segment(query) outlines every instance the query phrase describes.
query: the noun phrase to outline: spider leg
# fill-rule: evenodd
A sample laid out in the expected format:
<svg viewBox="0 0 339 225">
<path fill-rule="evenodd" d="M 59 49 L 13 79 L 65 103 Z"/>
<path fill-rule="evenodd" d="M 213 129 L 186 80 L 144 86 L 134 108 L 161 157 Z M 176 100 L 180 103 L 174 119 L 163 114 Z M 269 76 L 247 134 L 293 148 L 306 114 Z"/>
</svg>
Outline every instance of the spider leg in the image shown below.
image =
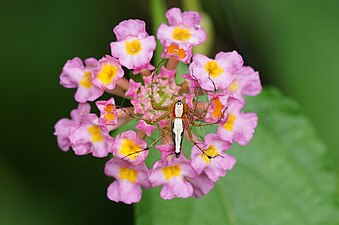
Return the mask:
<svg viewBox="0 0 339 225">
<path fill-rule="evenodd" d="M 168 129 L 167 128 L 159 138 L 158 138 L 151 144 L 146 148 L 150 149 L 152 147 L 163 138 L 168 134 L 170 130 Z"/>
<path fill-rule="evenodd" d="M 146 122 L 147 124 L 152 125 L 164 119 L 169 116 L 171 112 L 167 112 L 154 120 L 144 118 L 140 117 L 137 116 L 131 113 L 125 108 L 121 107 L 123 108 L 119 108 L 121 109 L 128 115 L 133 118 L 138 120 L 142 120 Z M 129 109 L 130 110 L 134 108 L 131 107 L 127 109 Z"/>
<path fill-rule="evenodd" d="M 221 115 L 218 120 L 214 122 L 204 122 L 196 123 L 194 119 L 192 117 L 188 117 L 189 121 L 192 126 L 199 127 L 207 126 L 212 125 L 219 124 L 223 118 L 225 116 L 223 116 L 225 112 L 228 109 L 226 108 L 225 108 L 222 113 L 222 117 Z M 198 117 L 199 120 L 203 120 L 203 117 L 200 118 Z"/>
<path fill-rule="evenodd" d="M 169 111 L 165 113 L 161 116 L 154 120 L 151 120 L 151 123 L 148 124 L 152 124 L 151 125 L 160 121 L 166 118 L 170 115 L 171 112 Z"/>
<path fill-rule="evenodd" d="M 204 110 L 202 114 L 200 114 L 196 113 L 196 109 L 198 104 L 198 99 L 195 100 L 194 108 L 192 109 L 190 109 L 190 111 L 194 116 L 198 117 L 198 119 L 202 120 L 206 115 L 208 111 L 208 110 L 211 106 L 212 102 L 215 97 L 215 96 L 217 93 L 217 89 L 215 84 L 213 80 L 212 80 L 209 75 L 209 80 L 210 80 L 213 86 L 213 91 L 210 92 L 213 92 L 212 101 L 210 101 L 209 100 L 208 105 Z M 209 91 L 202 89 L 204 88 L 199 87 L 199 89 L 195 89 L 201 92 L 203 92 L 203 95 L 209 94 L 207 93 L 211 91 Z M 199 86 L 199 83 L 197 78 L 192 74 L 192 76 L 196 82 L 197 86 Z M 195 96 L 199 96 L 196 92 Z"/>
<path fill-rule="evenodd" d="M 183 117 L 183 119 L 186 129 L 188 136 L 190 140 L 202 153 L 203 154 L 209 159 L 213 158 L 215 158 L 211 156 L 206 153 L 199 145 L 199 144 L 193 137 L 192 131 L 190 130 L 189 123 L 188 119 L 185 117 Z"/>
</svg>

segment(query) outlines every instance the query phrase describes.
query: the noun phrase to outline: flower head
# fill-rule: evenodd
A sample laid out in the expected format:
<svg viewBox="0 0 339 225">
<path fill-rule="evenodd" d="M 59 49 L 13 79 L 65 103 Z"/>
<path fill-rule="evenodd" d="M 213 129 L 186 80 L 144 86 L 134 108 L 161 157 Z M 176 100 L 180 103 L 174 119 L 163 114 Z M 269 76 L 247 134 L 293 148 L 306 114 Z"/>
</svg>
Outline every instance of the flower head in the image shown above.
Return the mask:
<svg viewBox="0 0 339 225">
<path fill-rule="evenodd" d="M 55 130 L 59 147 L 64 151 L 71 149 L 78 155 L 91 154 L 96 157 L 111 157 L 105 165 L 105 174 L 116 180 L 108 186 L 107 195 L 110 200 L 129 204 L 140 201 L 143 188 L 162 186 L 160 194 L 163 199 L 200 197 L 208 193 L 219 179 L 235 166 L 236 158 L 227 153 L 234 142 L 245 145 L 252 139 L 258 119 L 255 113 L 242 112 L 246 95 L 253 96 L 259 94 L 261 87 L 259 76 L 251 67 L 245 66 L 242 57 L 235 51 L 217 53 L 214 59 L 201 54 L 194 55 L 191 63 L 193 47 L 206 41 L 206 33 L 200 25 L 202 18 L 198 12 L 182 12 L 177 7 L 167 11 L 168 25 L 161 24 L 156 35 L 163 47 L 162 58 L 170 58 L 166 64 L 162 61 L 156 69 L 150 63 L 156 46 L 154 36 L 149 36 L 144 22 L 136 19 L 123 21 L 113 29 L 117 41 L 110 43 L 112 56 L 106 55 L 98 61 L 92 58 L 85 59 L 85 67 L 79 58 L 74 58 L 66 63 L 60 76 L 60 83 L 67 88 L 78 88 L 74 98 L 81 104 L 71 112 L 71 119 L 63 118 L 56 123 Z M 104 91 L 108 93 L 95 103 L 101 116 L 90 112 L 90 106 L 87 102 L 101 97 Z M 179 61 L 188 64 L 189 74 L 181 74 L 176 66 Z M 152 166 L 147 167 L 145 163 L 154 160 L 154 149 L 159 150 L 161 155 Z M 124 76 L 123 66 L 132 71 L 136 76 Z M 124 124 L 134 121 L 132 130 L 126 130 Z M 204 140 L 197 133 L 195 127 L 205 132 Z M 182 76 L 184 82 L 177 84 L 177 76 Z M 146 158 L 152 154 L 151 160 Z"/>
</svg>

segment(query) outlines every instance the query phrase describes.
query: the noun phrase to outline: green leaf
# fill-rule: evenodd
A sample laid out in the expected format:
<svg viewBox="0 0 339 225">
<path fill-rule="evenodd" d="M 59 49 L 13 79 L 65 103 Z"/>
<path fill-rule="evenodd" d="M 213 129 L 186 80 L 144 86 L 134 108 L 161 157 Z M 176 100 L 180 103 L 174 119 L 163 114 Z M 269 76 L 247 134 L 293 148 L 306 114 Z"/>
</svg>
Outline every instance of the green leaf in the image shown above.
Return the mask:
<svg viewBox="0 0 339 225">
<path fill-rule="evenodd" d="M 339 103 L 331 97 L 338 95 L 339 71 L 338 63 L 339 41 L 339 31 L 338 27 L 339 15 L 338 11 L 339 1 L 318 1 L 300 0 L 296 1 L 290 0 L 275 1 L 267 0 L 256 1 L 250 0 L 228 0 L 205 1 L 201 0 L 204 10 L 211 16 L 215 26 L 217 35 L 215 49 L 234 50 L 241 52 L 245 62 L 260 71 L 261 80 L 276 86 L 294 99 L 298 101 L 318 132 L 319 137 L 327 144 L 329 153 L 334 161 L 339 161 L 339 149 L 338 132 L 339 122 L 338 118 L 339 112 Z M 337 174 L 339 176 L 339 163 L 335 163 Z M 219 46 L 227 41 L 229 48 Z"/>
<path fill-rule="evenodd" d="M 334 201 L 335 178 L 327 167 L 328 160 L 326 151 L 321 141 L 318 140 L 308 120 L 302 113 L 300 108 L 295 101 L 284 97 L 275 88 L 267 88 L 262 94 L 256 97 L 248 98 L 245 111 L 258 112 L 259 122 L 253 140 L 246 147 L 233 146 L 228 152 L 237 158 L 237 164 L 226 176 L 217 182 L 215 188 L 207 195 L 200 199 L 176 199 L 167 201 L 160 198 L 159 193 L 160 188 L 156 189 L 144 190 L 142 202 L 136 205 L 136 225 L 150 225 L 183 224 L 187 225 L 214 224 L 246 225 L 251 224 L 265 225 L 274 224 L 278 225 L 323 224 L 339 224 L 339 210 Z"/>
</svg>

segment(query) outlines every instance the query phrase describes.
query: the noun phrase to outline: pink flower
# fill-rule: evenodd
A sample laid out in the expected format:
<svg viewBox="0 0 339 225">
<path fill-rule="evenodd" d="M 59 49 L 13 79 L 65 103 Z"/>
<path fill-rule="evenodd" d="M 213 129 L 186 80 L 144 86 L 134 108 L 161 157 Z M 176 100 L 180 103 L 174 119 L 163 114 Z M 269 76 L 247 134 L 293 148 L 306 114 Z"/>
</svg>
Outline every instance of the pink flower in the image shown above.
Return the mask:
<svg viewBox="0 0 339 225">
<path fill-rule="evenodd" d="M 176 70 L 168 70 L 166 67 L 162 66 L 160 70 L 160 73 L 156 76 L 161 79 L 159 80 L 161 81 L 163 79 L 167 79 L 169 83 L 170 82 L 175 83 L 175 80 Z"/>
<path fill-rule="evenodd" d="M 253 70 L 253 68 L 245 66 L 238 70 L 235 74 L 235 79 L 229 87 L 229 91 L 232 95 L 235 98 L 241 100 L 239 101 L 244 101 L 243 95 L 253 96 L 257 95 L 261 92 L 262 88 L 259 76 L 259 73 Z"/>
<path fill-rule="evenodd" d="M 135 128 L 138 130 L 145 132 L 145 133 L 147 136 L 151 136 L 152 132 L 157 128 L 156 126 L 147 124 L 144 120 L 139 120 L 139 121 Z"/>
<path fill-rule="evenodd" d="M 161 160 L 165 161 L 168 160 L 172 159 L 174 156 L 174 145 L 172 144 L 165 144 L 161 145 L 157 145 L 156 148 L 158 150 L 161 152 Z"/>
<path fill-rule="evenodd" d="M 158 29 L 157 36 L 164 48 L 161 57 L 165 58 L 174 57 L 183 62 L 187 63 L 190 61 L 192 54 L 192 47 L 203 43 L 206 39 L 206 33 L 204 29 L 200 27 L 200 23 L 202 18 L 199 13 L 193 11 L 183 12 L 183 14 L 179 8 L 173 8 L 168 10 L 166 14 L 169 24 L 169 26 L 165 24 L 161 24 Z"/>
<path fill-rule="evenodd" d="M 242 57 L 235 51 L 231 52 L 221 52 L 216 55 L 215 59 L 210 59 L 204 55 L 200 54 L 195 55 L 191 64 L 190 65 L 191 76 L 193 76 L 198 82 L 201 88 L 212 91 L 216 88 L 219 88 L 223 90 L 228 88 L 234 79 L 233 75 L 236 71 L 242 67 L 243 63 Z"/>
<path fill-rule="evenodd" d="M 183 74 L 182 76 L 189 85 L 189 90 L 191 95 L 192 93 L 193 97 L 197 97 L 195 95 L 195 91 L 200 89 L 201 87 L 199 83 L 200 81 L 195 75 L 187 74 Z"/>
<path fill-rule="evenodd" d="M 144 162 L 144 161 L 148 154 L 147 147 L 147 143 L 141 140 L 137 137 L 135 132 L 131 130 L 127 130 L 129 131 L 124 132 L 121 134 L 117 135 L 114 142 L 112 146 L 113 155 L 116 157 L 121 158 L 135 165 L 139 165 Z"/>
<path fill-rule="evenodd" d="M 60 76 L 60 83 L 63 87 L 70 88 L 77 88 L 75 95 L 75 101 L 82 103 L 89 101 L 93 101 L 99 97 L 103 94 L 103 90 L 97 86 L 93 84 L 92 79 L 92 71 L 96 68 L 97 62 L 95 59 L 91 58 L 85 60 L 86 67 L 85 68 L 80 58 L 76 57 L 71 60 L 68 60 L 64 66 L 62 72 Z"/>
<path fill-rule="evenodd" d="M 197 96 L 193 93 L 183 93 L 183 96 L 187 105 L 192 109 L 194 109 L 196 107 L 194 103 L 194 100 Z"/>
<path fill-rule="evenodd" d="M 106 124 L 107 125 L 111 125 L 115 126 L 117 123 L 117 115 L 115 103 L 114 98 L 110 98 L 108 101 L 104 101 L 104 100 L 96 102 L 96 105 L 100 111 L 100 120 L 99 118 L 100 123 Z"/>
<path fill-rule="evenodd" d="M 211 122 L 217 122 L 226 117 L 227 115 L 226 110 L 228 106 L 228 98 L 229 98 L 228 94 L 222 93 L 218 93 L 216 94 L 209 94 L 209 98 L 210 106 L 208 109 L 206 117 L 206 121 Z"/>
<path fill-rule="evenodd" d="M 105 174 L 116 179 L 113 183 L 110 184 L 107 190 L 107 197 L 111 200 L 117 202 L 123 202 L 129 204 L 140 201 L 142 193 L 141 187 L 148 188 L 150 185 L 147 179 L 149 173 L 147 167 L 143 164 L 136 166 L 132 165 L 125 161 L 117 158 L 112 158 L 106 163 L 105 168 Z"/>
<path fill-rule="evenodd" d="M 74 125 L 74 121 L 64 118 L 62 119 L 60 119 L 55 125 L 55 130 L 54 135 L 56 135 L 59 148 L 63 150 L 64 151 L 68 151 L 70 146 L 69 136 L 69 132 L 70 130 Z"/>
<path fill-rule="evenodd" d="M 104 88 L 106 88 L 110 90 L 114 89 L 118 80 L 123 77 L 124 73 L 119 62 L 119 61 L 112 57 L 107 55 L 101 59 L 100 59 L 98 64 L 98 68 L 94 70 L 94 78 L 93 83 L 99 87 Z"/>
<path fill-rule="evenodd" d="M 143 188 L 163 186 L 159 195 L 164 199 L 195 197 L 200 197 L 208 193 L 214 186 L 216 181 L 234 167 L 236 161 L 234 157 L 225 153 L 235 141 L 245 146 L 252 138 L 258 119 L 255 113 L 240 112 L 245 104 L 244 95 L 256 96 L 262 89 L 258 73 L 250 67 L 244 67 L 242 57 L 235 51 L 218 53 L 213 60 L 201 54 L 194 55 L 188 74 L 180 74 L 182 68 L 178 68 L 178 61 L 188 64 L 191 60 L 193 47 L 206 41 L 206 33 L 199 25 L 202 19 L 199 13 L 191 11 L 183 12 L 176 7 L 167 11 L 168 25 L 160 24 L 157 34 L 164 49 L 161 56 L 169 59 L 162 61 L 161 69 L 155 68 L 150 64 L 156 45 L 154 36 L 149 36 L 144 22 L 137 19 L 123 21 L 113 29 L 117 41 L 110 43 L 112 56 L 106 55 L 98 61 L 93 58 L 85 59 L 85 66 L 79 58 L 74 58 L 66 63 L 60 76 L 60 84 L 67 88 L 78 88 L 74 98 L 81 103 L 71 114 L 71 119 L 63 118 L 55 124 L 55 133 L 60 148 L 65 151 L 72 147 L 76 155 L 91 154 L 96 157 L 104 157 L 111 153 L 115 156 L 105 164 L 105 174 L 116 179 L 107 189 L 107 195 L 110 200 L 129 204 L 140 201 Z M 154 151 L 159 149 L 161 156 L 149 171 L 145 164 L 149 151 Z M 90 105 L 85 102 L 94 100 L 100 97 L 104 98 L 96 102 L 100 117 L 90 112 Z M 139 75 L 125 78 L 122 66 Z M 120 133 L 129 121 L 134 122 L 134 129 Z M 185 147 L 188 142 L 192 144 L 191 152 Z M 151 136 L 157 128 L 160 135 Z M 187 159 L 181 151 L 191 155 Z M 183 82 L 179 84 L 175 82 L 184 78 Z M 213 129 L 204 129 L 209 126 Z M 202 141 L 201 134 L 205 137 Z M 108 93 L 102 96 L 104 91 Z M 201 132 L 197 133 L 197 127 Z"/>
<path fill-rule="evenodd" d="M 118 58 L 121 64 L 129 69 L 133 69 L 135 74 L 140 72 L 142 70 L 146 69 L 150 70 L 155 68 L 150 64 L 153 54 L 154 49 L 155 51 L 156 44 L 154 36 L 148 36 L 148 35 L 145 29 L 145 23 L 140 20 L 125 20 L 115 27 L 113 30 L 117 38 L 117 42 L 111 42 L 111 50 L 112 56 Z"/>
<path fill-rule="evenodd" d="M 162 185 L 163 187 L 160 194 L 163 199 L 171 199 L 175 197 L 186 198 L 192 196 L 193 192 L 193 188 L 191 184 L 187 180 L 187 178 L 194 178 L 196 175 L 188 160 L 182 156 L 178 158 L 174 158 L 170 161 L 166 161 L 160 160 L 155 163 L 151 172 L 149 179 L 153 187 L 156 187 Z"/>
<path fill-rule="evenodd" d="M 235 159 L 233 156 L 223 153 L 224 151 L 229 149 L 231 145 L 230 143 L 220 139 L 216 134 L 211 133 L 205 137 L 204 146 L 204 153 L 199 150 L 195 145 L 193 148 L 191 154 L 191 164 L 195 171 L 199 174 L 205 172 L 208 177 L 215 183 L 220 177 L 226 176 L 226 171 L 232 169 L 235 164 Z"/>
<path fill-rule="evenodd" d="M 134 99 L 136 98 L 138 89 L 141 87 L 141 83 L 135 82 L 134 80 L 130 79 L 129 82 L 130 86 L 129 84 L 129 89 L 127 91 L 125 95 L 127 97 L 132 97 L 130 98 Z"/>
<path fill-rule="evenodd" d="M 193 188 L 193 195 L 194 197 L 199 198 L 206 194 L 210 192 L 210 191 L 214 186 L 215 183 L 210 179 L 208 177 L 205 173 L 203 173 L 193 179 L 190 179 L 189 183 L 190 182 Z"/>
<path fill-rule="evenodd" d="M 221 126 L 219 126 L 218 130 L 218 134 L 220 138 L 224 140 L 232 143 L 233 141 L 238 143 L 241 145 L 247 145 L 250 140 L 252 139 L 254 131 L 257 125 L 258 119 L 256 113 L 242 113 L 241 110 L 244 104 L 237 100 L 233 100 L 227 110 L 227 119 L 221 122 Z"/>
<path fill-rule="evenodd" d="M 76 155 L 85 155 L 91 153 L 96 157 L 103 157 L 107 156 L 110 150 L 109 148 L 112 143 L 113 139 L 109 134 L 106 126 L 99 123 L 98 117 L 94 114 L 86 114 L 81 119 L 81 124 L 77 127 L 71 128 L 69 139 L 71 143 L 71 146 L 74 151 Z"/>
<path fill-rule="evenodd" d="M 77 109 L 72 110 L 71 115 L 72 120 L 64 118 L 59 120 L 55 125 L 55 130 L 54 135 L 56 135 L 59 148 L 60 148 L 64 151 L 68 151 L 70 147 L 71 144 L 69 139 L 70 131 L 74 128 L 80 125 L 82 116 L 90 113 L 90 105 L 87 103 L 80 103 Z"/>
</svg>

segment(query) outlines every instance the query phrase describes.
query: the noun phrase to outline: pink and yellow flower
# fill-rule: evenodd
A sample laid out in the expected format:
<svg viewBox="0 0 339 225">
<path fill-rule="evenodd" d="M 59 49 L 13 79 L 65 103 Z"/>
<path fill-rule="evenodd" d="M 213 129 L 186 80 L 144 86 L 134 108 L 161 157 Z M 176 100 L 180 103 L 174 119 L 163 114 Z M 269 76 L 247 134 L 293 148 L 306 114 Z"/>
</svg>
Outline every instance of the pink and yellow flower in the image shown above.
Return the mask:
<svg viewBox="0 0 339 225">
<path fill-rule="evenodd" d="M 205 172 L 208 177 L 214 182 L 215 182 L 221 177 L 225 176 L 227 170 L 231 170 L 235 164 L 235 158 L 228 154 L 223 153 L 230 148 L 231 144 L 228 142 L 221 139 L 215 134 L 208 134 L 205 138 L 203 146 L 203 152 L 194 146 L 191 152 L 191 164 L 197 174 L 202 174 L 200 173 Z"/>
<path fill-rule="evenodd" d="M 105 100 L 100 101 L 97 101 L 96 104 L 97 107 L 100 111 L 100 117 L 99 119 L 100 123 L 108 125 L 113 125 L 113 126 L 117 125 L 117 116 L 116 107 L 115 103 L 114 98 L 110 98 L 108 101 L 103 101 Z"/>
<path fill-rule="evenodd" d="M 118 58 L 121 64 L 131 70 L 133 69 L 135 74 L 143 70 L 151 70 L 155 68 L 150 64 L 156 44 L 154 36 L 149 36 L 146 31 L 144 22 L 140 20 L 127 20 L 122 22 L 113 29 L 117 39 L 117 42 L 111 42 L 111 52 L 113 57 Z"/>
<path fill-rule="evenodd" d="M 231 85 L 228 87 L 229 91 L 234 98 L 238 99 L 243 102 L 245 101 L 243 97 L 244 95 L 249 96 L 255 96 L 259 94 L 261 92 L 262 88 L 259 76 L 259 73 L 253 70 L 253 68 L 246 66 L 245 66 L 241 68 L 235 73 L 235 78 Z"/>
<path fill-rule="evenodd" d="M 77 127 L 81 124 L 82 116 L 86 115 L 90 113 L 90 105 L 87 103 L 80 103 L 77 109 L 72 110 L 71 115 L 71 120 L 66 118 L 60 119 L 55 125 L 55 130 L 54 135 L 56 135 L 59 148 L 60 148 L 64 151 L 68 151 L 71 145 L 71 143 L 69 139 L 70 133 L 70 131 Z"/>
<path fill-rule="evenodd" d="M 210 122 L 215 123 L 225 118 L 226 113 L 225 113 L 229 103 L 228 104 L 229 95 L 224 93 L 219 93 L 215 94 L 208 94 L 210 106 L 206 114 L 206 121 Z"/>
<path fill-rule="evenodd" d="M 93 83 L 99 87 L 103 88 L 102 89 L 106 88 L 106 89 L 110 90 L 114 89 L 118 80 L 123 77 L 124 73 L 118 60 L 108 55 L 100 59 L 98 64 L 98 68 L 94 70 L 94 76 Z"/>
<path fill-rule="evenodd" d="M 63 68 L 63 70 L 60 76 L 60 83 L 63 87 L 68 88 L 77 88 L 75 95 L 75 101 L 82 103 L 89 101 L 93 101 L 102 95 L 104 91 L 99 87 L 93 84 L 92 78 L 92 74 L 97 65 L 97 61 L 93 58 L 89 58 L 85 60 L 86 68 L 80 58 L 77 57 L 67 61 Z"/>
<path fill-rule="evenodd" d="M 71 128 L 69 139 L 71 143 L 72 148 L 76 155 L 85 155 L 91 153 L 96 157 L 106 157 L 110 151 L 110 147 L 112 143 L 113 139 L 109 134 L 106 126 L 100 123 L 98 117 L 94 114 L 86 114 L 81 119 L 81 124 L 77 127 Z"/>
<path fill-rule="evenodd" d="M 107 197 L 111 200 L 117 202 L 123 202 L 127 204 L 135 203 L 140 201 L 142 193 L 141 187 L 149 188 L 150 184 L 148 180 L 149 173 L 147 168 L 144 163 L 137 166 L 132 165 L 126 161 L 116 158 L 112 158 L 106 163 L 105 168 L 105 174 L 116 179 L 114 182 L 110 184 L 107 190 Z"/>
<path fill-rule="evenodd" d="M 161 57 L 164 58 L 174 57 L 179 60 L 186 63 L 190 61 L 192 54 L 192 47 L 203 43 L 206 39 L 206 33 L 204 29 L 199 25 L 202 19 L 199 13 L 193 11 L 183 12 L 178 8 L 173 8 L 167 11 L 166 15 L 169 25 L 161 24 L 157 32 L 157 36 L 164 48 Z"/>
<path fill-rule="evenodd" d="M 138 138 L 135 132 L 131 130 L 130 130 L 118 135 L 115 139 L 112 149 L 113 154 L 115 157 L 123 159 L 135 165 L 139 165 L 139 164 L 143 163 L 148 154 L 147 147 L 147 143 L 144 141 Z"/>
<path fill-rule="evenodd" d="M 149 179 L 153 187 L 163 186 L 162 190 L 161 190 L 160 194 L 163 199 L 171 199 L 175 197 L 186 198 L 192 196 L 193 192 L 193 188 L 191 183 L 187 179 L 196 177 L 196 174 L 191 166 L 189 161 L 183 156 L 178 158 L 174 158 L 170 161 L 166 161 L 160 160 L 155 163 L 151 172 Z"/>
<path fill-rule="evenodd" d="M 219 126 L 218 130 L 218 134 L 220 138 L 231 143 L 236 142 L 242 145 L 247 145 L 250 140 L 252 139 L 258 120 L 256 113 L 244 113 L 240 111 L 243 107 L 243 103 L 238 100 L 232 100 L 232 102 L 229 106 L 227 110 L 227 118 L 221 122 L 221 126 Z"/>
<path fill-rule="evenodd" d="M 204 55 L 200 54 L 195 55 L 191 64 L 190 65 L 191 76 L 195 78 L 201 88 L 212 91 L 219 88 L 223 90 L 227 89 L 231 84 L 235 78 L 234 73 L 242 67 L 243 63 L 242 57 L 235 51 L 231 52 L 221 52 L 216 55 L 215 59 L 211 59 Z"/>
</svg>

